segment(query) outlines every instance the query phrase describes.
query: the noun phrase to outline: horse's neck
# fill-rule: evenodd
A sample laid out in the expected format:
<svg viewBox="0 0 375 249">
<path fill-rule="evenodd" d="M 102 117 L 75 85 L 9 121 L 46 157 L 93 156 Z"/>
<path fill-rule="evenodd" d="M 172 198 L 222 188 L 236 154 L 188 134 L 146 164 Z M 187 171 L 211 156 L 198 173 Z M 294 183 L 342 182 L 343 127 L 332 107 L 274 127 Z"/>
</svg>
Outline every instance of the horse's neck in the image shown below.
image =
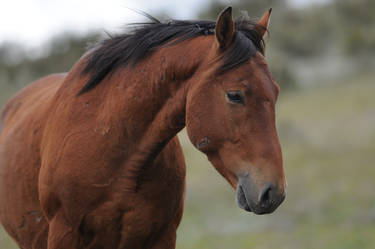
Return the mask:
<svg viewBox="0 0 375 249">
<path fill-rule="evenodd" d="M 131 152 L 127 161 L 128 177 L 132 179 L 137 179 L 140 172 L 146 166 L 157 156 L 170 139 L 174 137 L 179 131 L 185 127 L 185 120 L 186 98 L 187 93 L 191 79 L 197 71 L 203 59 L 204 54 L 207 54 L 207 48 L 202 47 L 193 51 L 191 42 L 185 42 L 179 46 L 173 46 L 161 49 L 155 52 L 147 59 L 139 63 L 133 68 L 126 69 L 113 75 L 108 82 L 102 82 L 109 88 L 106 94 L 105 101 L 108 108 L 101 108 L 104 110 L 113 110 L 109 113 L 102 113 L 109 119 L 115 119 L 118 126 L 123 126 L 121 129 L 126 132 L 123 142 L 131 147 Z"/>
</svg>

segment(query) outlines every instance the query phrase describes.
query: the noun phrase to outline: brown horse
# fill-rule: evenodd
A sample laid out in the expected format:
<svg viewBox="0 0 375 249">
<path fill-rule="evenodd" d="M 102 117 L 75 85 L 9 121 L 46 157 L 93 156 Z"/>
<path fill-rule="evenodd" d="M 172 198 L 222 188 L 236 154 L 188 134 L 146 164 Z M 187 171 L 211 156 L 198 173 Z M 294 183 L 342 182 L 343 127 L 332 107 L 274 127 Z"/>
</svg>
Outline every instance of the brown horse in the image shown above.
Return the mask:
<svg viewBox="0 0 375 249">
<path fill-rule="evenodd" d="M 111 37 L 99 44 L 82 57 L 68 73 L 51 75 L 34 82 L 10 100 L 2 114 L 2 128 L 0 140 L 0 219 L 5 229 L 23 249 L 35 248 L 62 249 L 95 248 L 166 249 L 175 247 L 176 231 L 182 216 L 185 184 L 185 166 L 183 154 L 176 134 L 186 126 L 190 141 L 206 155 L 213 165 L 237 191 L 237 204 L 243 209 L 259 214 L 272 213 L 285 198 L 285 181 L 282 163 L 282 156 L 275 125 L 275 104 L 279 89 L 272 77 L 265 62 L 263 37 L 267 30 L 270 10 L 256 24 L 243 17 L 234 22 L 230 7 L 222 12 L 217 21 L 171 21 L 163 23 L 151 17 L 152 23 L 137 24 L 129 33 Z"/>
</svg>

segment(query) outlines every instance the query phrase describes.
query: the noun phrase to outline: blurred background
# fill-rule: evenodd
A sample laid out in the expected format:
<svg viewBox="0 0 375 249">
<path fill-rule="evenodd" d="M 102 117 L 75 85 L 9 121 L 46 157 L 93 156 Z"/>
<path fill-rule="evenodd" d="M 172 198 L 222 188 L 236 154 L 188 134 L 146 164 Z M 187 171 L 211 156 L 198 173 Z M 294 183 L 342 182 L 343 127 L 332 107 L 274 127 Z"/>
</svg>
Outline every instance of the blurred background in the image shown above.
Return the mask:
<svg viewBox="0 0 375 249">
<path fill-rule="evenodd" d="M 270 30 L 270 36 L 266 38 L 267 46 L 266 55 L 271 70 L 281 87 L 281 93 L 277 106 L 277 123 L 283 150 L 285 172 L 288 180 L 287 198 L 274 214 L 262 216 L 247 213 L 237 207 L 234 201 L 235 194 L 228 184 L 212 167 L 203 154 L 194 149 L 183 130 L 179 135 L 183 144 L 187 165 L 187 192 L 185 213 L 178 231 L 177 248 L 182 249 L 204 248 L 227 249 L 269 248 L 288 249 L 330 248 L 341 249 L 375 248 L 375 36 L 375 0 L 242 0 L 224 1 L 202 0 L 176 1 L 87 0 L 79 1 L 16 0 L 2 2 L 0 13 L 0 105 L 2 109 L 9 98 L 28 83 L 42 76 L 55 72 L 68 71 L 84 52 L 88 43 L 96 42 L 105 36 L 105 32 L 113 33 L 121 32 L 122 24 L 144 19 L 126 7 L 140 9 L 163 19 L 214 19 L 225 6 L 232 5 L 236 16 L 245 11 L 256 21 L 269 7 L 273 8 Z M 18 248 L 0 226 L 0 249 Z"/>
</svg>

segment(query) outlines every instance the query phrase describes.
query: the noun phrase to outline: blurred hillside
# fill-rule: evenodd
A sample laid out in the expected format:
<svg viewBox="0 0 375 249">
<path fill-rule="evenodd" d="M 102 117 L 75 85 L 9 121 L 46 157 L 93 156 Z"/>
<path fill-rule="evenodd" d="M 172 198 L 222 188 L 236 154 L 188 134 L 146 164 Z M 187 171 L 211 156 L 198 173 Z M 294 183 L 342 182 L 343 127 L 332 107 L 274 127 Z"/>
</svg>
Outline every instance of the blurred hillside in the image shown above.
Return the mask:
<svg viewBox="0 0 375 249">
<path fill-rule="evenodd" d="M 333 0 L 325 4 L 308 6 L 302 9 L 289 6 L 287 0 L 255 0 L 249 1 L 235 0 L 230 3 L 234 8 L 234 14 L 238 16 L 245 11 L 255 20 L 261 16 L 265 10 L 272 6 L 273 10 L 270 29 L 270 35 L 266 38 L 267 44 L 267 57 L 272 72 L 283 90 L 319 85 L 334 79 L 345 79 L 362 73 L 371 72 L 375 65 L 375 2 L 371 0 Z M 51 41 L 37 49 L 30 51 L 23 48 L 21 44 L 8 43 L 0 44 L 0 85 L 2 92 L 11 93 L 33 80 L 47 74 L 55 72 L 68 71 L 84 52 L 88 43 L 93 43 L 103 36 L 101 32 L 79 35 L 67 32 L 56 36 Z M 216 19 L 217 15 L 228 4 L 218 1 L 213 1 L 209 8 L 197 14 L 201 18 Z M 5 102 L 1 98 L 0 105 Z"/>
<path fill-rule="evenodd" d="M 93 33 L 82 36 L 73 33 L 67 32 L 54 37 L 51 41 L 37 49 L 29 51 L 19 44 L 9 43 L 0 44 L 0 108 L 4 105 L 9 97 L 27 84 L 34 80 L 46 75 L 57 72 L 67 72 L 83 54 L 86 50 L 88 44 L 97 41 L 99 38 L 99 33 Z"/>
<path fill-rule="evenodd" d="M 237 17 L 241 10 L 246 10 L 249 16 L 255 20 L 269 7 L 273 7 L 270 35 L 266 40 L 267 44 L 266 56 L 275 78 L 281 86 L 281 93 L 277 107 L 277 120 L 288 184 L 287 199 L 273 215 L 258 216 L 241 211 L 234 203 L 234 192 L 209 163 L 205 157 L 192 146 L 184 132 L 179 135 L 183 146 L 187 165 L 187 195 L 185 212 L 178 236 L 177 248 L 184 249 L 206 248 L 225 249 L 271 248 L 286 249 L 375 249 L 375 120 L 375 73 L 373 69 L 375 65 L 375 0 L 333 0 L 323 4 L 297 8 L 290 6 L 286 0 L 233 0 L 231 4 Z M 57 36 L 36 50 L 25 49 L 22 44 L 7 43 L 0 45 L 0 109 L 11 95 L 33 80 L 50 73 L 68 71 L 84 52 L 88 43 L 95 42 L 103 36 L 102 32 L 80 35 L 68 32 Z M 199 18 L 216 19 L 217 15 L 227 4 L 215 0 L 207 9 L 198 14 Z M 0 249 L 15 249 L 15 245 L 0 227 Z"/>
</svg>

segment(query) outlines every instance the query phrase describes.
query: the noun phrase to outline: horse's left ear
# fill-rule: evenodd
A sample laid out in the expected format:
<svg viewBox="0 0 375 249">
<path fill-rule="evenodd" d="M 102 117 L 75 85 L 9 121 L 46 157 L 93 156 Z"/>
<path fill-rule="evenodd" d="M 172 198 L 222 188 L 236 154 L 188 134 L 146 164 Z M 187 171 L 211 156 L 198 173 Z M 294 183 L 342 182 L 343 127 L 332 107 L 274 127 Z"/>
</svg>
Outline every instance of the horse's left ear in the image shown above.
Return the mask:
<svg viewBox="0 0 375 249">
<path fill-rule="evenodd" d="M 229 47 L 233 40 L 234 34 L 235 32 L 234 21 L 232 17 L 232 7 L 228 7 L 222 11 L 219 16 L 216 23 L 215 32 L 216 39 L 221 49 L 225 49 Z"/>
<path fill-rule="evenodd" d="M 256 31 L 260 34 L 263 39 L 265 35 L 268 30 L 269 25 L 270 17 L 272 10 L 272 8 L 269 9 L 269 10 L 265 12 L 263 16 L 260 18 L 255 27 Z"/>
</svg>

